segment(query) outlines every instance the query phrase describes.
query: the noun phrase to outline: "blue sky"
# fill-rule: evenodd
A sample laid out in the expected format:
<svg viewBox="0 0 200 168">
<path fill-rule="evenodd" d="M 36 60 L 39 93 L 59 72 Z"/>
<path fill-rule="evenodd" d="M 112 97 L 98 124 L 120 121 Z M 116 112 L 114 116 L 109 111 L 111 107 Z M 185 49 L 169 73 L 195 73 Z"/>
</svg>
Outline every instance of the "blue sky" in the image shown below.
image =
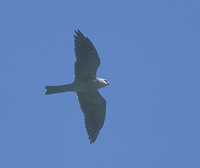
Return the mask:
<svg viewBox="0 0 200 168">
<path fill-rule="evenodd" d="M 200 121 L 200 20 L 200 1 L 194 0 L 169 0 L 165 1 L 155 0 L 120 1 L 108 0 L 99 1 L 95 0 L 62 0 L 58 1 L 48 0 L 28 0 L 9 1 L 2 0 L 0 4 L 0 75 L 1 79 L 0 133 L 0 168 L 63 168 L 70 167 L 77 168 L 81 167 L 112 168 L 132 167 L 141 168 L 200 168 L 200 162 Z M 73 34 L 78 28 L 94 43 L 101 59 L 101 65 L 98 71 L 98 77 L 106 78 L 112 85 L 99 90 L 107 101 L 107 107 L 106 120 L 95 144 L 90 146 L 84 124 L 84 119 L 75 93 L 65 93 L 46 96 L 44 86 L 49 85 L 57 85 L 73 82 L 73 68 L 75 59 Z"/>
</svg>

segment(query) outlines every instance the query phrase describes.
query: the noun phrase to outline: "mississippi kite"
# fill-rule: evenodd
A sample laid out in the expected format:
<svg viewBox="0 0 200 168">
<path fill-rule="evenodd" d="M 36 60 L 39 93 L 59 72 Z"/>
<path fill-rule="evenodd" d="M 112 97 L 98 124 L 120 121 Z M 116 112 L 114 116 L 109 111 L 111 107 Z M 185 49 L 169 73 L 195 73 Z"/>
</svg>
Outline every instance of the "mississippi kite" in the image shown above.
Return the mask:
<svg viewBox="0 0 200 168">
<path fill-rule="evenodd" d="M 55 86 L 48 86 L 44 87 L 47 89 L 45 95 L 64 92 L 72 91 L 76 92 L 80 106 L 80 107 L 84 114 L 85 120 L 85 125 L 89 138 L 91 144 L 94 143 L 104 123 L 106 112 L 106 102 L 104 98 L 100 94 L 98 90 L 110 84 L 106 79 L 97 78 L 96 75 L 97 70 L 100 65 L 100 59 L 96 50 L 94 46 L 90 40 L 82 34 L 80 30 L 75 31 L 76 35 L 74 35 L 75 49 L 74 47 L 76 57 L 76 61 L 74 67 L 74 82 L 70 84 Z"/>
</svg>

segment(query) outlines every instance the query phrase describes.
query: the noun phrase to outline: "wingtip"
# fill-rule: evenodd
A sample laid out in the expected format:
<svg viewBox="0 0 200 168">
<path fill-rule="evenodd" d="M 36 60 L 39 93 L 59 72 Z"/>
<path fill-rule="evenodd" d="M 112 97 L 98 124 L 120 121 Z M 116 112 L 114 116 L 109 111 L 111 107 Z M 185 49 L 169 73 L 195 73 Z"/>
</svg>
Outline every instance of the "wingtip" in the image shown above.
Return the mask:
<svg viewBox="0 0 200 168">
<path fill-rule="evenodd" d="M 75 34 L 78 34 L 79 29 L 77 30 L 75 30 Z"/>
<path fill-rule="evenodd" d="M 88 133 L 89 138 L 88 138 L 90 142 L 90 144 L 96 143 L 95 142 L 98 136 L 98 134 L 94 135 L 89 135 Z"/>
<path fill-rule="evenodd" d="M 89 137 L 90 143 L 91 145 L 95 143 L 96 139 L 94 140 L 95 139 L 90 139 Z"/>
<path fill-rule="evenodd" d="M 82 32 L 78 29 L 76 30 L 75 31 L 76 35 L 73 36 L 75 37 L 80 36 L 84 36 Z"/>
</svg>

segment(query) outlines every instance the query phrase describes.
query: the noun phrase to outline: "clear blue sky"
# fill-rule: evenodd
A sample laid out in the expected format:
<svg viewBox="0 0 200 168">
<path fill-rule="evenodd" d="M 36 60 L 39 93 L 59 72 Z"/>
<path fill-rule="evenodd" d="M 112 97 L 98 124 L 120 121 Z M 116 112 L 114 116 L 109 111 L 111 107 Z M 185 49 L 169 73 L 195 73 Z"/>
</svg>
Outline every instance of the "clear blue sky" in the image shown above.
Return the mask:
<svg viewBox="0 0 200 168">
<path fill-rule="evenodd" d="M 124 1 L 104 0 L 100 1 L 94 0 L 62 0 L 58 1 L 48 0 L 1 0 L 0 5 L 0 81 L 1 92 L 0 97 L 1 101 L 0 110 L 0 168 L 7 168 L 124 168 L 200 168 L 200 30 L 200 0 L 148 0 Z M 55 85 L 73 82 L 73 68 L 75 59 L 74 52 L 74 32 L 78 28 L 94 43 L 101 59 L 101 65 L 98 71 L 98 77 L 106 78 L 112 85 L 99 90 L 107 101 L 107 109 L 106 120 L 95 144 L 90 146 L 84 124 L 84 116 L 80 109 L 75 93 L 65 93 L 46 96 L 44 86 L 49 85 Z"/>
</svg>

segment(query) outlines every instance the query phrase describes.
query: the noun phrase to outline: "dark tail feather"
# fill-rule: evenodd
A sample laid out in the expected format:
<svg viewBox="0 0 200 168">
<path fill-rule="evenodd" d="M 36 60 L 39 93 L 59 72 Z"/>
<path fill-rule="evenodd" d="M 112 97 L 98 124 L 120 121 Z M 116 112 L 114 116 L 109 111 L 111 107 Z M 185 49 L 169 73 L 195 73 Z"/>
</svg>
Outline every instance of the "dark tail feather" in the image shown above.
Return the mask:
<svg viewBox="0 0 200 168">
<path fill-rule="evenodd" d="M 60 93 L 64 92 L 73 91 L 72 89 L 72 87 L 73 89 L 72 84 L 68 84 L 66 85 L 52 86 L 45 86 L 46 90 L 47 90 L 45 94 L 47 95 L 51 94 Z"/>
</svg>

